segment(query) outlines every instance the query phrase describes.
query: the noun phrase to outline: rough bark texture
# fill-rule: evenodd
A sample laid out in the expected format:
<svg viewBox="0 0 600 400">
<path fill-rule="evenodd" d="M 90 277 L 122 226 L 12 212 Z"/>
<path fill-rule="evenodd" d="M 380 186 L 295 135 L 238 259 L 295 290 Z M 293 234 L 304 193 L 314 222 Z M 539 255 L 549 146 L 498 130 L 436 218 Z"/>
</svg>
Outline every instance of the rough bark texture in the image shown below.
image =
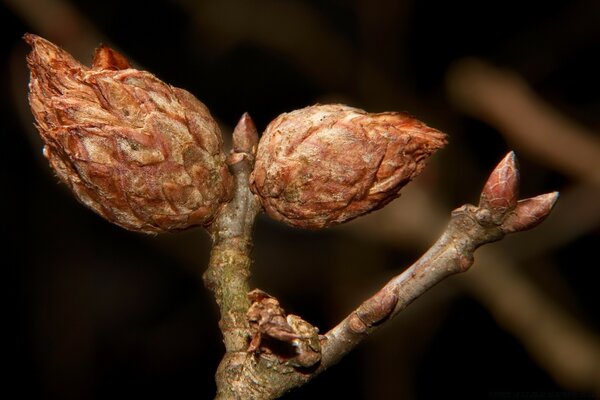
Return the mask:
<svg viewBox="0 0 600 400">
<path fill-rule="evenodd" d="M 92 69 L 82 65 L 63 50 L 38 36 L 27 34 L 24 39 L 33 47 L 27 59 L 31 73 L 29 101 L 41 136 L 45 144 L 44 153 L 59 178 L 71 188 L 78 200 L 108 220 L 127 229 L 149 233 L 184 229 L 191 226 L 208 224 L 230 196 L 232 181 L 225 162 L 220 131 L 207 108 L 190 93 L 162 82 L 150 73 L 131 68 L 125 58 L 115 51 L 104 46 L 97 48 Z"/>
<path fill-rule="evenodd" d="M 347 221 L 384 206 L 398 196 L 399 190 L 422 171 L 430 155 L 446 143 L 446 135 L 405 114 L 390 112 L 376 114 L 339 104 L 311 106 L 280 115 L 268 125 L 260 141 L 255 168 L 251 177 L 251 189 L 259 196 L 266 211 L 271 217 L 296 227 L 315 229 Z"/>
</svg>

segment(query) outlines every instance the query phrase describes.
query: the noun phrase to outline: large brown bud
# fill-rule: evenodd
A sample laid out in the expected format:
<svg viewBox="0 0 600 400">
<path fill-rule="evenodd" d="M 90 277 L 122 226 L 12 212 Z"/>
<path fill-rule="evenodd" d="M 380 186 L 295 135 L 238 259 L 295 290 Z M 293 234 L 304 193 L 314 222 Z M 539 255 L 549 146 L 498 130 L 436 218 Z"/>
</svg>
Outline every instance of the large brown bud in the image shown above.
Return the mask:
<svg viewBox="0 0 600 400">
<path fill-rule="evenodd" d="M 297 227 L 316 229 L 344 222 L 382 207 L 398 196 L 398 190 L 421 172 L 428 157 L 436 150 L 446 144 L 446 135 L 405 114 L 388 112 L 376 114 L 339 104 L 326 105 L 316 105 L 280 115 L 268 125 L 259 143 L 255 167 L 250 179 L 251 189 L 259 196 L 265 210 L 271 217 Z"/>
<path fill-rule="evenodd" d="M 92 69 L 80 64 L 70 54 L 38 36 L 27 34 L 24 39 L 33 47 L 27 59 L 31 73 L 29 101 L 41 136 L 45 144 L 44 153 L 60 179 L 70 187 L 80 201 L 110 221 L 127 229 L 150 233 L 176 230 L 209 223 L 221 207 L 230 197 L 232 182 L 223 154 L 220 130 L 206 107 L 187 91 L 168 85 L 149 73 L 131 68 L 125 57 L 102 45 L 96 52 Z"/>
</svg>

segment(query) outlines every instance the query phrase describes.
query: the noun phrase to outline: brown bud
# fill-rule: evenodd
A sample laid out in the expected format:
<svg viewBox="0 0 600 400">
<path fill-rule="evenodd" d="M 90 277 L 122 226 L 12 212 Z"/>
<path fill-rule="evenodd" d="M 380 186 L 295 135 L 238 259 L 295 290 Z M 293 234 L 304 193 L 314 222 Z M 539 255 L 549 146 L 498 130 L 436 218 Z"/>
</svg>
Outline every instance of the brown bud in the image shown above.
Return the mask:
<svg viewBox="0 0 600 400">
<path fill-rule="evenodd" d="M 280 352 L 284 349 L 286 364 L 296 367 L 302 367 L 306 368 L 314 365 L 321 360 L 321 347 L 317 328 L 308 323 L 298 316 L 291 314 L 287 315 L 277 300 L 259 289 L 256 289 L 247 294 L 252 303 L 247 312 L 247 316 L 252 336 L 247 351 L 253 353 L 259 352 L 268 353 L 273 352 L 269 345 L 263 343 L 263 338 L 271 338 L 284 344 L 291 345 L 288 349 L 278 346 L 274 348 Z"/>
<path fill-rule="evenodd" d="M 519 192 L 519 173 L 515 154 L 511 150 L 496 167 L 490 175 L 482 191 L 479 206 L 486 209 L 491 210 L 500 218 L 504 217 L 508 211 L 513 210 L 517 204 Z"/>
<path fill-rule="evenodd" d="M 518 201 L 515 209 L 502 224 L 500 228 L 506 233 L 518 232 L 530 229 L 538 225 L 549 215 L 559 196 L 559 192 L 553 192 L 544 194 Z"/>
<path fill-rule="evenodd" d="M 222 141 L 219 129 L 206 107 L 187 91 L 167 85 L 148 72 L 133 69 L 122 55 L 104 46 L 96 51 L 93 68 L 85 67 L 63 50 L 38 36 L 27 34 L 24 38 L 33 48 L 27 59 L 31 73 L 29 102 L 41 136 L 45 143 L 44 153 L 60 179 L 70 187 L 80 201 L 110 221 L 127 229 L 149 233 L 176 230 L 209 223 L 221 206 L 230 197 L 232 182 L 221 147 Z"/>
<path fill-rule="evenodd" d="M 250 179 L 252 191 L 259 196 L 266 211 L 271 217 L 297 227 L 316 229 L 344 222 L 379 208 L 396 198 L 400 189 L 421 172 L 428 157 L 446 143 L 446 135 L 405 114 L 388 112 L 376 114 L 339 104 L 326 105 L 316 105 L 280 115 L 268 125 L 259 143 L 255 167 Z"/>
</svg>

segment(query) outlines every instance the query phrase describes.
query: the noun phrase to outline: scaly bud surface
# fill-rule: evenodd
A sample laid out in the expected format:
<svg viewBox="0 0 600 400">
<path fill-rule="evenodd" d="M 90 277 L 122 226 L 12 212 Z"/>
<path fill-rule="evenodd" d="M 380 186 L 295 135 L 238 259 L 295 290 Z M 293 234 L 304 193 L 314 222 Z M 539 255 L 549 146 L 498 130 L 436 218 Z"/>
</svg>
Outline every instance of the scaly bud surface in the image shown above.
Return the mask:
<svg viewBox="0 0 600 400">
<path fill-rule="evenodd" d="M 41 136 L 45 144 L 44 153 L 60 179 L 70 187 L 80 201 L 108 220 L 127 229 L 149 233 L 184 229 L 191 226 L 208 224 L 231 195 L 232 179 L 225 161 L 220 130 L 205 105 L 188 92 L 164 83 L 148 72 L 131 68 L 125 57 L 104 45 L 97 49 L 92 69 L 82 65 L 66 52 L 43 38 L 28 33 L 24 38 L 33 48 L 27 59 L 31 73 L 29 101 Z"/>
<path fill-rule="evenodd" d="M 341 223 L 382 207 L 398 196 L 398 191 L 422 171 L 427 159 L 433 152 L 446 144 L 446 135 L 405 114 L 389 112 L 374 114 L 340 104 L 316 105 L 280 115 L 269 124 L 259 142 L 255 167 L 250 179 L 251 190 L 259 196 L 265 210 L 271 217 L 297 227 L 315 229 Z"/>
</svg>

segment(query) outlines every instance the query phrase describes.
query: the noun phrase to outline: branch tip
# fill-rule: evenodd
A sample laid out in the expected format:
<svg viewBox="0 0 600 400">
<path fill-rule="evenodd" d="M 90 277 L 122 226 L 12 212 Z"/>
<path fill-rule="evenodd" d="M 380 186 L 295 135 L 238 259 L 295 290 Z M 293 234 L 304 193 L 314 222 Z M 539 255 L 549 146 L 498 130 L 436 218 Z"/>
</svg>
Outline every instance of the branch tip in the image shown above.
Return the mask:
<svg viewBox="0 0 600 400">
<path fill-rule="evenodd" d="M 514 152 L 510 151 L 499 163 L 490 175 L 482 191 L 479 206 L 481 208 L 489 209 L 499 218 L 505 216 L 508 212 L 516 207 L 519 193 L 519 174 L 516 157 Z"/>
<path fill-rule="evenodd" d="M 249 113 L 245 112 L 241 117 L 233 132 L 233 153 L 247 153 L 253 155 L 255 154 L 259 138 L 258 137 L 258 133 L 255 125 Z"/>
</svg>

